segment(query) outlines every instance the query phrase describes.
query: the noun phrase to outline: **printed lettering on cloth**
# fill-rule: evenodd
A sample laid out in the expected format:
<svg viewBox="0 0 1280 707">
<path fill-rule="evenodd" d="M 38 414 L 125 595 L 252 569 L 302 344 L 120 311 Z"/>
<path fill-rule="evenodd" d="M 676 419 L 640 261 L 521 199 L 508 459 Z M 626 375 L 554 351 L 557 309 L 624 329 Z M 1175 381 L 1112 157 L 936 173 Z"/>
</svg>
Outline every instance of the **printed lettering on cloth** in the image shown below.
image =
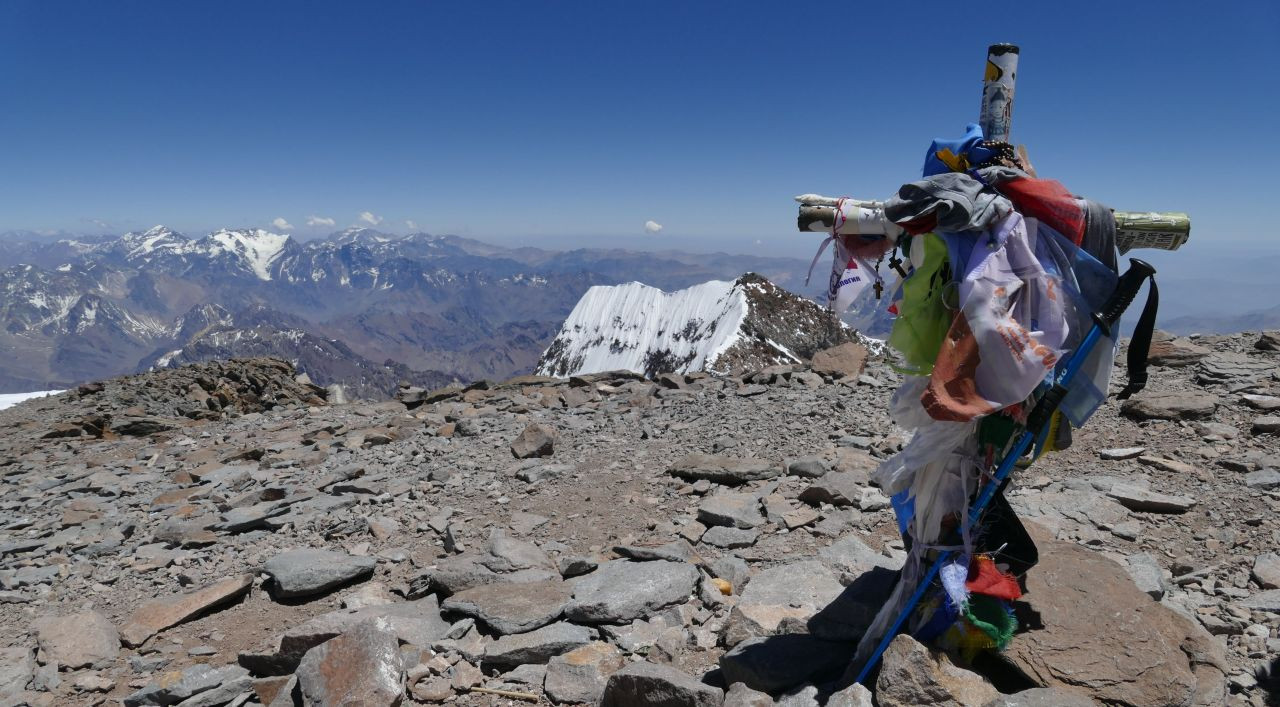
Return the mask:
<svg viewBox="0 0 1280 707">
<path fill-rule="evenodd" d="M 1035 255 L 1038 223 L 1015 212 L 1005 217 L 990 233 L 977 235 L 978 245 L 972 249 L 969 260 L 959 271 L 965 273 L 959 284 L 960 311 L 946 337 L 921 402 L 931 418 L 964 422 L 1024 400 L 1054 369 L 1063 353 L 1063 346 L 1069 331 L 1060 278 L 1045 271 Z"/>
</svg>

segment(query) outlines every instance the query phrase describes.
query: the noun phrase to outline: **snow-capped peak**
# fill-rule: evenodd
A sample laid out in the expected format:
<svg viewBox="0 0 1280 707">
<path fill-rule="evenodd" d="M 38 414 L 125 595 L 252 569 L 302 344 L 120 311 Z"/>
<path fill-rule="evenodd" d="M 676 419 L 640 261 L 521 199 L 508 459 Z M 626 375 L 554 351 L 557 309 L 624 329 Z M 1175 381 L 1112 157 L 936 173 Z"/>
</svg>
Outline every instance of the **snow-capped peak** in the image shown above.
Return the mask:
<svg viewBox="0 0 1280 707">
<path fill-rule="evenodd" d="M 695 371 L 710 367 L 721 353 L 736 341 L 742 321 L 748 315 L 748 302 L 737 282 L 711 281 L 671 293 L 636 282 L 613 286 L 593 286 L 578 302 L 539 364 L 539 373 L 561 376 L 622 369 L 645 373 L 664 370 Z"/>
<path fill-rule="evenodd" d="M 120 242 L 123 246 L 125 257 L 131 260 L 141 258 L 147 259 L 157 253 L 162 251 L 177 252 L 189 246 L 190 242 L 187 237 L 162 225 L 157 225 L 143 232 L 130 232 L 121 237 Z"/>
<path fill-rule="evenodd" d="M 282 253 L 291 238 L 287 235 L 277 234 L 261 229 L 231 230 L 223 229 L 208 236 L 206 240 L 215 253 L 228 253 L 242 259 L 248 268 L 261 280 L 268 281 L 272 279 L 270 267 Z"/>
</svg>

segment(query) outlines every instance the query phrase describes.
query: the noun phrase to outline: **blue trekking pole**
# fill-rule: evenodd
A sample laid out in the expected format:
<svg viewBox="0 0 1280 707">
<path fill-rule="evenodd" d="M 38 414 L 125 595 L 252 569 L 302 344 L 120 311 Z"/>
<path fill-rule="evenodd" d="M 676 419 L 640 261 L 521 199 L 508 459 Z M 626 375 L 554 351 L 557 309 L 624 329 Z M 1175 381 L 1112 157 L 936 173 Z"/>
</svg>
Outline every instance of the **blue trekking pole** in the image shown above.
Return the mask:
<svg viewBox="0 0 1280 707">
<path fill-rule="evenodd" d="M 1119 279 L 1115 290 L 1101 311 L 1093 314 L 1094 324 L 1085 338 L 1076 349 L 1048 391 L 1042 396 L 1029 416 L 1024 430 L 1000 462 L 992 478 L 985 483 L 970 509 L 968 521 L 971 526 L 978 523 L 985 508 L 1011 472 L 1013 467 L 1042 433 L 1068 392 L 1068 387 L 1100 338 L 1111 335 L 1112 329 L 1136 296 L 1143 282 L 1155 276 L 1155 269 L 1144 261 L 1135 258 L 1130 260 L 1130 267 Z M 949 561 L 955 552 L 947 550 L 938 555 L 907 602 L 857 675 L 856 682 L 863 684 L 889 645 L 945 564 Z"/>
</svg>

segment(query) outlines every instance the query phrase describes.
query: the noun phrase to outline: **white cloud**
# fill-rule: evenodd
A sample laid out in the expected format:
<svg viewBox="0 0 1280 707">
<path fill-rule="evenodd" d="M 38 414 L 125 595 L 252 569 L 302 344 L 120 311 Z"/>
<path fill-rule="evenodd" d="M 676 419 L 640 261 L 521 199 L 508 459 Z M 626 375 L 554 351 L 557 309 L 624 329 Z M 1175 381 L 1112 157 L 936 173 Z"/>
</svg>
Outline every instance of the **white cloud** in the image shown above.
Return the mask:
<svg viewBox="0 0 1280 707">
<path fill-rule="evenodd" d="M 651 234 L 660 232 L 663 228 L 662 225 L 652 220 L 647 220 L 644 225 L 644 229 L 647 233 L 651 233 Z"/>
<path fill-rule="evenodd" d="M 411 220 L 405 220 L 405 225 L 410 229 L 415 230 L 419 228 L 415 221 Z"/>
<path fill-rule="evenodd" d="M 276 228 L 282 230 L 291 230 L 295 227 L 282 217 L 277 217 L 272 221 L 272 225 Z"/>
<path fill-rule="evenodd" d="M 332 227 L 336 225 L 335 219 L 313 215 L 310 215 L 306 221 L 306 225 L 314 227 L 317 226 L 321 226 Z"/>
<path fill-rule="evenodd" d="M 110 224 L 100 219 L 92 219 L 91 222 L 96 226 L 101 229 L 107 230 L 111 228 Z"/>
<path fill-rule="evenodd" d="M 359 216 L 360 220 L 372 226 L 376 226 L 380 224 L 383 219 L 369 211 L 364 211 Z"/>
</svg>

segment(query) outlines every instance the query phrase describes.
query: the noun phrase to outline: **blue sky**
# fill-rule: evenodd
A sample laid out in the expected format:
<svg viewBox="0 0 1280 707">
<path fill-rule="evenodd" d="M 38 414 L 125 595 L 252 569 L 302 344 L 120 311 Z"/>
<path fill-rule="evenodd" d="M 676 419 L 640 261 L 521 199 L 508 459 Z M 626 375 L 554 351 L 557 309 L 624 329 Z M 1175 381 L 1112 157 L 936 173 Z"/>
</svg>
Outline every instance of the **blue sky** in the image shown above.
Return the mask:
<svg viewBox="0 0 1280 707">
<path fill-rule="evenodd" d="M 1023 47 L 1012 131 L 1042 174 L 1120 209 L 1189 211 L 1195 248 L 1242 240 L 1271 248 L 1272 160 L 1280 99 L 1277 3 L 1104 2 L 1003 3 L 980 12 L 962 3 L 536 2 L 83 2 L 8 0 L 0 5 L 0 136 L 0 229 L 126 230 L 162 223 L 196 234 L 220 226 L 267 226 L 282 217 L 298 236 L 357 224 L 365 211 L 389 231 L 421 230 L 551 247 L 592 245 L 810 255 L 815 240 L 794 232 L 793 195 L 809 191 L 880 199 L 915 177 L 931 137 L 957 135 L 976 117 L 985 47 L 1004 40 Z M 334 227 L 305 225 L 310 217 L 333 219 Z M 645 233 L 648 219 L 665 225 L 658 234 Z"/>
</svg>

